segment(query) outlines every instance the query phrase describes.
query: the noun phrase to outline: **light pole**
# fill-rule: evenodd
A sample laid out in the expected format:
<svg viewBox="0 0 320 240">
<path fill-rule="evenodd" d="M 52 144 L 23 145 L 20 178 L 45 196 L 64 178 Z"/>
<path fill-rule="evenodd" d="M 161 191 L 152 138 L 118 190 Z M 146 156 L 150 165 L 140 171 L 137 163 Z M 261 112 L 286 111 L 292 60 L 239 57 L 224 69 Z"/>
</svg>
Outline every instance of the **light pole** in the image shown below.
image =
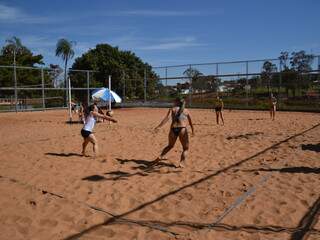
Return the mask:
<svg viewBox="0 0 320 240">
<path fill-rule="evenodd" d="M 14 78 L 14 84 L 15 88 L 14 92 L 15 96 L 15 110 L 17 113 L 18 100 L 17 85 L 17 81 L 16 66 L 16 47 L 14 44 L 13 53 L 13 62 Z"/>
</svg>

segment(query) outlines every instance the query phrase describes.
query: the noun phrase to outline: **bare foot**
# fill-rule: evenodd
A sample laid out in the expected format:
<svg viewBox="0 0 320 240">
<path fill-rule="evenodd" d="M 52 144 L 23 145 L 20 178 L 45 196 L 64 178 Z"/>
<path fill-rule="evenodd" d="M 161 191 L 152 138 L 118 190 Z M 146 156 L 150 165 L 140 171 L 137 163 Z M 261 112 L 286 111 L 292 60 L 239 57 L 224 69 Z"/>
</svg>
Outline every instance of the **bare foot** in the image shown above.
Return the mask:
<svg viewBox="0 0 320 240">
<path fill-rule="evenodd" d="M 87 156 L 85 152 L 81 152 L 82 157 L 88 157 L 88 154 Z"/>
<path fill-rule="evenodd" d="M 185 165 L 183 161 L 180 161 L 179 166 L 179 168 L 185 168 Z"/>
<path fill-rule="evenodd" d="M 162 160 L 163 158 L 162 159 L 159 155 L 159 157 L 154 160 L 155 161 L 150 162 L 149 166 L 153 166 Z"/>
</svg>

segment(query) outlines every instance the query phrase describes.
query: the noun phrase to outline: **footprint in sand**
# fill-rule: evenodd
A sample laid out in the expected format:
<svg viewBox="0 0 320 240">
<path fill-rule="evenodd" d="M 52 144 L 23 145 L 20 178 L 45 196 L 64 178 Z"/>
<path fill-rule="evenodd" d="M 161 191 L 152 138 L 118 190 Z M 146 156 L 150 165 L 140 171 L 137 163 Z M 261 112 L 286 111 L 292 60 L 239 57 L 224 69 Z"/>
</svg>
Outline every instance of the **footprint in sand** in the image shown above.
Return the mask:
<svg viewBox="0 0 320 240">
<path fill-rule="evenodd" d="M 92 235 L 105 237 L 107 238 L 111 238 L 115 236 L 116 234 L 116 232 L 111 229 L 110 229 L 106 227 L 103 227 L 99 228 L 95 231 L 92 234 Z"/>
<path fill-rule="evenodd" d="M 48 219 L 42 219 L 39 221 L 39 225 L 43 227 L 46 227 L 51 228 L 57 226 L 58 222 L 56 220 Z"/>
<path fill-rule="evenodd" d="M 144 219 L 153 218 L 154 216 L 154 214 L 150 213 L 151 212 L 144 210 L 146 211 L 142 211 L 139 215 L 139 218 Z"/>
<path fill-rule="evenodd" d="M 31 225 L 32 221 L 33 220 L 27 217 L 22 217 L 20 218 L 19 218 L 18 222 L 24 225 L 29 225 L 27 226 Z"/>
<path fill-rule="evenodd" d="M 191 201 L 193 198 L 192 194 L 185 192 L 184 192 L 181 194 L 183 199 L 185 199 L 189 201 Z"/>
<path fill-rule="evenodd" d="M 162 213 L 163 212 L 163 208 L 152 205 L 151 206 L 151 210 L 154 212 L 158 213 Z"/>
<path fill-rule="evenodd" d="M 29 232 L 29 227 L 26 226 L 16 225 L 16 227 L 19 233 L 23 235 L 24 236 L 26 236 Z"/>
<path fill-rule="evenodd" d="M 59 219 L 61 219 L 66 222 L 73 222 L 74 218 L 65 213 L 62 213 L 59 217 Z"/>
</svg>

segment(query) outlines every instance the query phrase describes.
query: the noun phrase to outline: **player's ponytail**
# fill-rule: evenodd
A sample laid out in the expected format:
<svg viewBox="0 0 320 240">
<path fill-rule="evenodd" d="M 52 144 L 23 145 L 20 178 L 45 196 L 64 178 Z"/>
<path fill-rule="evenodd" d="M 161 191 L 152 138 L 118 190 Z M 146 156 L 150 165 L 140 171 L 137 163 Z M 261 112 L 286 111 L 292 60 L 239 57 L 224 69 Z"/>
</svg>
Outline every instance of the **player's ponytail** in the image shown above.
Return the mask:
<svg viewBox="0 0 320 240">
<path fill-rule="evenodd" d="M 178 104 L 179 109 L 176 115 L 176 120 L 178 121 L 180 116 L 183 112 L 185 108 L 185 100 L 182 98 L 176 98 L 176 101 Z"/>
<path fill-rule="evenodd" d="M 85 107 L 84 111 L 85 117 L 86 119 L 88 117 L 91 111 L 94 111 L 95 104 L 92 104 L 90 105 L 86 107 Z"/>
</svg>

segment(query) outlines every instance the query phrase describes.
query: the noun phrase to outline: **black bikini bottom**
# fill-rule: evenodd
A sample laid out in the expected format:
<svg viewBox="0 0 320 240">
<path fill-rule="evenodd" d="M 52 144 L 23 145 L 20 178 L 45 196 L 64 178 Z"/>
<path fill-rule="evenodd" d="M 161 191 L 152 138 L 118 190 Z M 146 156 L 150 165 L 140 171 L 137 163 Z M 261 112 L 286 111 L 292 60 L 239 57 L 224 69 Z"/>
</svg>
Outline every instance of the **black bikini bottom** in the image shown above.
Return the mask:
<svg viewBox="0 0 320 240">
<path fill-rule="evenodd" d="M 175 136 L 179 136 L 180 133 L 182 129 L 187 128 L 185 127 L 173 127 L 172 130 Z"/>
<path fill-rule="evenodd" d="M 82 129 L 81 132 L 82 137 L 85 138 L 89 137 L 89 136 L 92 132 Z"/>
</svg>

